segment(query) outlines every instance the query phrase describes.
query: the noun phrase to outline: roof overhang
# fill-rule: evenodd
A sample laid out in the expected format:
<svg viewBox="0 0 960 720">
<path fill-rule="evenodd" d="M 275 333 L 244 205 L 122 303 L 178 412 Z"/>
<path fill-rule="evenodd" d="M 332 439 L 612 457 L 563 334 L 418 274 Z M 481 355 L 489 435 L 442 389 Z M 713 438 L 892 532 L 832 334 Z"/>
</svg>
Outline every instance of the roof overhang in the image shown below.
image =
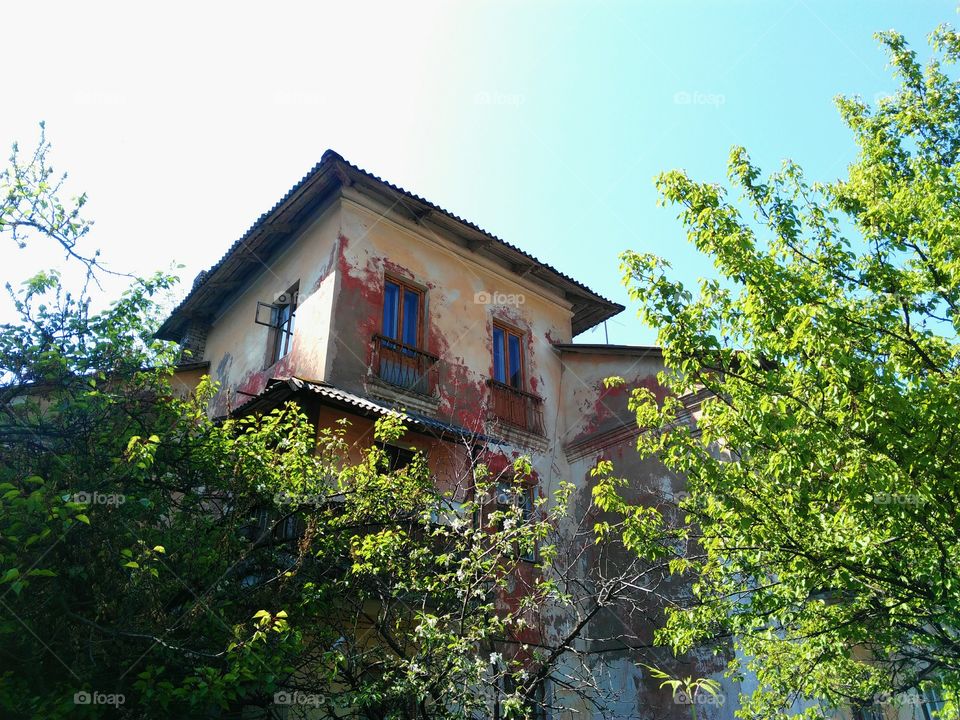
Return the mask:
<svg viewBox="0 0 960 720">
<path fill-rule="evenodd" d="M 272 379 L 262 391 L 232 411 L 231 416 L 239 417 L 255 413 L 267 412 L 296 397 L 314 397 L 320 404 L 346 411 L 354 415 L 374 419 L 390 416 L 402 420 L 410 431 L 445 440 L 468 441 L 472 444 L 496 444 L 497 440 L 482 433 L 474 432 L 467 428 L 428 417 L 351 393 L 324 382 L 306 380 L 295 377 Z"/>
<path fill-rule="evenodd" d="M 553 347 L 563 353 L 606 355 L 619 355 L 641 357 L 649 357 L 662 358 L 663 354 L 662 348 L 658 346 L 626 345 L 558 343 L 554 343 Z"/>
<path fill-rule="evenodd" d="M 186 298 L 175 308 L 156 333 L 159 339 L 179 341 L 188 323 L 196 319 L 208 323 L 230 296 L 263 269 L 263 263 L 294 237 L 317 212 L 338 196 L 343 187 L 352 187 L 364 194 L 388 198 L 392 210 L 419 224 L 428 222 L 465 248 L 503 266 L 506 270 L 552 290 L 570 304 L 572 314 L 572 334 L 576 336 L 622 311 L 625 307 L 604 298 L 581 283 L 466 220 L 424 199 L 351 164 L 338 154 L 328 149 L 317 164 L 267 212 L 261 215 L 210 270 L 200 275 Z"/>
</svg>

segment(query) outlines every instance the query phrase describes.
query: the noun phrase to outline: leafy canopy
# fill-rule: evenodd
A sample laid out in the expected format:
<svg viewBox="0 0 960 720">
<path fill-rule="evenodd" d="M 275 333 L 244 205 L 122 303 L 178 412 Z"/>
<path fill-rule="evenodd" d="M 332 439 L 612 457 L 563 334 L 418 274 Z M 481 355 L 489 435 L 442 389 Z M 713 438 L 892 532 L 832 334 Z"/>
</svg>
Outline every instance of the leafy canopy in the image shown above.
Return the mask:
<svg viewBox="0 0 960 720">
<path fill-rule="evenodd" d="M 565 677 L 575 680 L 570 654 L 575 635 L 561 634 L 555 645 L 526 646 L 534 608 L 559 608 L 584 599 L 545 571 L 555 556 L 555 531 L 568 504 L 570 486 L 562 482 L 555 497 L 525 509 L 519 498 L 532 469 L 523 458 L 494 474 L 465 450 L 464 478 L 473 492 L 460 504 L 438 487 L 422 453 L 404 468 L 391 466 L 383 444 L 398 442 L 406 430 L 395 418 L 379 422 L 366 446 L 349 446 L 344 425 L 317 429 L 295 404 L 245 418 L 211 419 L 207 404 L 217 388 L 206 379 L 190 396 L 179 395 L 172 381 L 179 349 L 152 337 L 162 313 L 157 300 L 176 281 L 167 275 L 133 280 L 130 290 L 102 311 L 94 312 L 85 288 L 71 293 L 56 272 L 40 272 L 11 295 L 19 319 L 0 327 L 0 716 L 14 718 L 107 717 L 235 717 L 258 709 L 273 717 L 291 710 L 341 718 L 462 718 L 487 711 L 495 699 L 503 716 L 528 717 L 544 701 L 541 682 L 564 662 Z M 94 281 L 101 266 L 78 245 L 90 225 L 78 215 L 84 201 L 62 202 L 41 148 L 24 164 L 16 153 L 1 178 L 0 232 L 23 244 L 53 239 L 84 264 Z"/>
<path fill-rule="evenodd" d="M 872 107 L 857 98 L 839 98 L 838 107 L 859 151 L 845 179 L 812 184 L 792 161 L 765 180 L 742 147 L 731 150 L 728 181 L 740 198 L 733 199 L 721 185 L 694 181 L 682 171 L 666 172 L 657 182 L 664 202 L 678 207 L 690 241 L 714 261 L 718 279 L 702 280 L 696 293 L 671 278 L 669 264 L 655 256 L 626 252 L 622 258 L 625 279 L 645 321 L 657 329 L 667 368 L 661 378 L 671 395 L 660 405 L 643 389 L 632 398 L 643 433 L 638 448 L 689 479 L 687 539 L 698 549 L 675 561 L 674 570 L 696 577 L 692 601 L 672 610 L 659 639 L 679 652 L 706 643 L 720 650 L 732 642 L 739 653 L 731 669 L 756 673 L 760 687 L 739 711 L 743 717 L 771 718 L 788 714 L 795 700 L 820 700 L 824 707 L 909 701 L 915 689 L 938 685 L 949 695 L 960 688 L 960 345 L 960 85 L 951 71 L 960 54 L 960 36 L 944 25 L 929 36 L 934 56 L 923 66 L 899 33 L 880 33 L 900 88 Z M 642 554 L 661 528 L 643 516 L 632 543 Z M 956 706 L 949 702 L 941 717 L 956 717 Z"/>
</svg>

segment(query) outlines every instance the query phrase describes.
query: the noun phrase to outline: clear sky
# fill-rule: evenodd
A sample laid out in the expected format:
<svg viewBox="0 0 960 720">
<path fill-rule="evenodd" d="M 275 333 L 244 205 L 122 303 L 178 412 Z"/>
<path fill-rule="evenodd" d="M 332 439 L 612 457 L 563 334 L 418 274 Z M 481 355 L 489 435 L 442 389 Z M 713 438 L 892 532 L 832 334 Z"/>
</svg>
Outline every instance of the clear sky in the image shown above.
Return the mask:
<svg viewBox="0 0 960 720">
<path fill-rule="evenodd" d="M 872 32 L 895 27 L 920 51 L 935 24 L 956 21 L 956 0 L 698 0 L 497 2 L 177 3 L 6 3 L 0 6 L 5 74 L 0 111 L 0 145 L 35 143 L 38 121 L 45 120 L 56 167 L 70 171 L 70 188 L 88 192 L 95 228 L 87 241 L 113 268 L 145 274 L 178 263 L 186 283 L 211 263 L 318 160 L 325 148 L 472 221 L 625 305 L 616 255 L 627 248 L 664 255 L 686 281 L 710 274 L 712 267 L 689 248 L 673 209 L 657 208 L 653 179 L 661 171 L 679 167 L 704 180 L 723 181 L 730 145 L 741 144 L 768 170 L 788 156 L 804 166 L 810 179 L 835 179 L 853 157 L 853 145 L 832 103 L 835 94 L 859 94 L 870 100 L 892 89 L 892 80 Z M 56 258 L 17 249 L 3 246 L 2 279 L 15 282 Z M 611 343 L 650 343 L 655 339 L 629 309 L 607 325 Z M 580 342 L 603 342 L 603 328 L 580 336 Z"/>
</svg>

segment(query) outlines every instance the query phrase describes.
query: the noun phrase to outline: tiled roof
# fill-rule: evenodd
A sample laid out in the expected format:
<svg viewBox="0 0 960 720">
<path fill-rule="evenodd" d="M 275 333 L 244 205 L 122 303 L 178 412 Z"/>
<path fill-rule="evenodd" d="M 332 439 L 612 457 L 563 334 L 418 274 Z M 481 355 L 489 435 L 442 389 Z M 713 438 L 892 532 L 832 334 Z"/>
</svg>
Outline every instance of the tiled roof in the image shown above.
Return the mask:
<svg viewBox="0 0 960 720">
<path fill-rule="evenodd" d="M 359 414 L 370 416 L 390 416 L 400 418 L 412 429 L 430 434 L 468 438 L 476 442 L 498 443 L 495 439 L 459 426 L 428 417 L 348 392 L 324 382 L 310 381 L 296 377 L 272 379 L 263 391 L 234 410 L 232 414 L 240 416 L 248 413 L 259 405 L 268 403 L 272 396 L 306 391 L 315 393 L 337 405 L 355 408 Z M 276 398 L 282 401 L 283 397 Z"/>
<path fill-rule="evenodd" d="M 408 211 L 435 212 L 465 231 L 471 231 L 499 249 L 498 258 L 503 263 L 528 264 L 537 278 L 566 292 L 574 307 L 573 335 L 579 334 L 623 310 L 623 306 L 608 300 L 581 283 L 467 220 L 350 163 L 333 150 L 327 150 L 319 162 L 268 211 L 260 215 L 251 226 L 210 269 L 198 275 L 189 294 L 173 311 L 157 332 L 159 338 L 179 341 L 183 324 L 193 315 L 210 317 L 214 309 L 245 276 L 260 266 L 259 253 L 266 258 L 275 246 L 288 238 L 289 229 L 276 229 L 295 223 L 306 209 L 341 186 L 357 180 L 373 183 L 394 193 Z"/>
</svg>

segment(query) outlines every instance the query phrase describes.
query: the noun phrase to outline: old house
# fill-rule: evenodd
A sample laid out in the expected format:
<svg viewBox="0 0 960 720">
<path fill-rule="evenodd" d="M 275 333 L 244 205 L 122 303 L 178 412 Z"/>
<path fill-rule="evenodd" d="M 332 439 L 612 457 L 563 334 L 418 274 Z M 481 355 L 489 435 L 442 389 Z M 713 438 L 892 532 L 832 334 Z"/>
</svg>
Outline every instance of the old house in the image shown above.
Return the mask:
<svg viewBox="0 0 960 720">
<path fill-rule="evenodd" d="M 409 419 L 408 445 L 392 449 L 399 459 L 412 445 L 425 451 L 434 475 L 456 493 L 468 492 L 460 472 L 470 448 L 463 438 L 483 438 L 486 463 L 504 466 L 521 454 L 532 458 L 529 497 L 548 494 L 562 478 L 578 485 L 577 503 L 586 506 L 590 495 L 590 471 L 599 457 L 609 457 L 632 482 L 634 495 L 655 501 L 680 490 L 676 480 L 654 462 L 640 460 L 635 452 L 636 425 L 625 403 L 630 388 L 643 385 L 656 391 L 662 360 L 657 348 L 578 344 L 574 338 L 625 309 L 582 284 L 466 220 L 350 164 L 332 151 L 244 234 L 209 271 L 198 276 L 189 294 L 162 325 L 160 337 L 181 343 L 185 353 L 177 380 L 189 387 L 205 372 L 222 385 L 210 411 L 217 415 L 268 408 L 294 397 L 321 427 L 344 417 L 351 419 L 351 439 L 362 443 L 377 416 L 402 408 Z M 598 648 L 617 698 L 611 717 L 689 717 L 689 707 L 679 706 L 636 666 L 627 643 Z M 597 618 L 597 637 L 630 636 L 636 644 L 650 645 L 653 627 L 634 625 L 620 633 L 615 610 Z M 626 386 L 606 389 L 602 380 L 614 374 L 626 378 Z M 733 708 L 716 706 L 699 716 L 732 717 Z M 720 666 L 707 658 L 694 673 L 714 673 Z"/>
</svg>

